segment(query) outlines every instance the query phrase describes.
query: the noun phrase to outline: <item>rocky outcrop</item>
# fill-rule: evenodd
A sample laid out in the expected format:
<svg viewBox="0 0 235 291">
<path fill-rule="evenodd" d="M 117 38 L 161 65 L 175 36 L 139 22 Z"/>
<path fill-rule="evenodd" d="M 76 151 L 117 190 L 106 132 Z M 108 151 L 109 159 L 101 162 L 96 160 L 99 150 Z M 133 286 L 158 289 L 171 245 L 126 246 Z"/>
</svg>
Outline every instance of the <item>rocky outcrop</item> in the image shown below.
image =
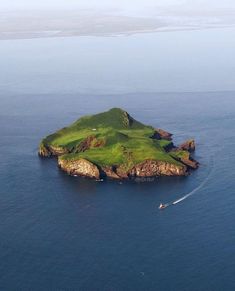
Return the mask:
<svg viewBox="0 0 235 291">
<path fill-rule="evenodd" d="M 127 179 L 129 174 L 128 171 L 124 165 L 121 165 L 117 167 L 115 166 L 106 166 L 101 168 L 102 174 L 104 176 L 113 179 Z"/>
<path fill-rule="evenodd" d="M 129 175 L 132 176 L 143 177 L 164 176 L 182 176 L 187 175 L 187 167 L 183 165 L 179 165 L 173 164 L 167 162 L 151 160 L 147 160 L 145 161 L 140 163 L 136 165 L 129 171 Z"/>
<path fill-rule="evenodd" d="M 143 162 L 136 165 L 129 170 L 125 170 L 123 166 L 118 167 L 114 167 L 106 166 L 99 169 L 96 165 L 85 159 L 73 160 L 66 160 L 62 158 L 58 158 L 58 163 L 59 167 L 70 175 L 84 176 L 91 178 L 99 179 L 104 176 L 113 179 L 127 179 L 133 177 L 142 177 L 165 176 L 183 176 L 187 175 L 187 167 L 184 165 L 180 165 L 172 164 L 167 162 L 151 160 L 147 160 Z"/>
<path fill-rule="evenodd" d="M 48 146 L 47 148 L 42 142 L 39 147 L 39 149 L 38 154 L 43 157 L 50 157 L 52 155 L 49 149 L 48 150 Z"/>
<path fill-rule="evenodd" d="M 151 138 L 159 140 L 163 139 L 171 141 L 172 139 L 172 134 L 168 132 L 161 129 L 155 129 L 155 131 L 153 135 L 152 134 Z"/>
<path fill-rule="evenodd" d="M 177 149 L 180 150 L 185 150 L 191 152 L 195 151 L 195 143 L 194 139 L 190 139 L 186 141 L 180 145 Z"/>
<path fill-rule="evenodd" d="M 69 153 L 76 153 L 83 152 L 87 150 L 92 147 L 100 147 L 104 146 L 105 142 L 105 141 L 101 139 L 97 139 L 95 136 L 91 135 L 92 136 L 89 136 L 82 141 L 80 143 L 77 147 L 73 147 L 69 149 L 68 147 L 66 148 L 59 146 L 49 145 L 42 142 L 39 147 L 39 149 L 38 154 L 43 157 L 58 156 Z"/>
<path fill-rule="evenodd" d="M 180 161 L 187 166 L 192 169 L 197 169 L 199 167 L 199 163 L 195 160 L 190 157 L 189 158 L 185 159 L 187 158 L 181 158 Z"/>
<path fill-rule="evenodd" d="M 199 163 L 191 157 L 190 152 L 186 151 L 185 150 L 182 154 L 182 150 L 177 150 L 172 152 L 172 157 L 177 160 L 184 164 L 185 165 L 189 168 L 193 169 L 197 169 L 199 167 Z"/>
<path fill-rule="evenodd" d="M 112 179 L 121 179 L 121 177 L 117 174 L 116 169 L 116 167 L 106 166 L 107 167 L 102 167 L 102 171 L 104 173 L 102 173 L 103 175 Z"/>
<path fill-rule="evenodd" d="M 45 145 L 42 143 L 39 147 L 39 149 L 38 154 L 43 157 L 58 156 L 68 153 L 69 153 L 69 150 L 65 148 L 57 146 Z"/>
<path fill-rule="evenodd" d="M 126 169 L 125 165 L 119 165 L 121 166 L 117 167 L 116 172 L 118 176 L 122 179 L 127 179 L 129 176 L 128 170 Z"/>
<path fill-rule="evenodd" d="M 100 177 L 100 171 L 96 165 L 85 159 L 81 158 L 77 160 L 67 160 L 60 157 L 59 156 L 58 163 L 59 167 L 70 175 L 74 175 L 83 176 L 91 178 L 99 179 Z"/>
<path fill-rule="evenodd" d="M 80 153 L 78 152 L 83 152 L 87 150 L 92 147 L 100 147 L 104 146 L 105 142 L 105 141 L 101 139 L 97 139 L 94 135 L 91 135 L 86 138 L 79 144 L 77 148 L 73 149 L 73 152 Z"/>
</svg>

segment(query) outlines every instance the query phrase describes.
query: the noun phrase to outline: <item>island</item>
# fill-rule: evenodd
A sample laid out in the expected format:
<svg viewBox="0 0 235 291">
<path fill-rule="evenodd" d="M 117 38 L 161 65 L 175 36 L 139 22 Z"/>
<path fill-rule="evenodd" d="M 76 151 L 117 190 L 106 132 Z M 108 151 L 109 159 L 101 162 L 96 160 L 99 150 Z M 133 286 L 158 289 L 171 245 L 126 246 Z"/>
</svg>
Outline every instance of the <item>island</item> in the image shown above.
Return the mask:
<svg viewBox="0 0 235 291">
<path fill-rule="evenodd" d="M 104 178 L 121 179 L 132 179 L 138 177 L 179 176 L 185 176 L 189 174 L 192 169 L 198 168 L 199 163 L 191 157 L 195 149 L 195 142 L 192 138 L 177 146 L 175 146 L 172 140 L 172 134 L 162 129 L 143 124 L 132 117 L 124 110 L 119 108 L 113 108 L 105 112 L 82 117 L 69 126 L 65 127 L 50 135 L 44 138 L 40 143 L 38 152 L 41 157 L 58 157 L 58 166 L 64 171 L 70 175 L 87 177 L 99 180 Z"/>
</svg>

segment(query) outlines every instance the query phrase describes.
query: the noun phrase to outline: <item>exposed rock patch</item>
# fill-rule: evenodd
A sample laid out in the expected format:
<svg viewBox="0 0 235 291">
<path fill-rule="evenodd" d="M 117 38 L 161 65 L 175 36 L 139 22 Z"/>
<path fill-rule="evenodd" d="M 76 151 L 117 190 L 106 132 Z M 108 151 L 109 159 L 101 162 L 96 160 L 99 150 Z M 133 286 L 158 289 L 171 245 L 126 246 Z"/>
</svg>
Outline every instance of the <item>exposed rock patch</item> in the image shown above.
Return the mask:
<svg viewBox="0 0 235 291">
<path fill-rule="evenodd" d="M 177 160 L 181 162 L 188 167 L 192 169 L 197 169 L 199 167 L 199 163 L 197 161 L 193 159 L 188 151 L 184 151 L 183 153 L 183 155 L 181 150 L 176 150 L 175 152 L 174 150 L 172 157 Z M 177 155 L 177 153 L 182 153 L 179 155 Z"/>
<path fill-rule="evenodd" d="M 110 167 L 106 166 L 107 167 L 102 167 L 103 174 L 108 177 L 112 179 L 120 179 L 121 177 L 117 174 L 116 169 L 115 167 L 111 167 L 110 165 Z"/>
<path fill-rule="evenodd" d="M 155 131 L 152 137 L 153 138 L 159 140 L 163 139 L 171 141 L 172 139 L 172 134 L 168 132 L 163 130 L 164 129 L 155 129 Z"/>
<path fill-rule="evenodd" d="M 52 155 L 48 148 L 48 147 L 43 144 L 42 143 L 39 147 L 39 149 L 38 154 L 43 157 L 50 157 Z"/>
<path fill-rule="evenodd" d="M 65 160 L 60 158 L 59 157 L 58 162 L 59 167 L 70 175 L 76 175 L 88 177 L 98 179 L 100 178 L 100 172 L 97 166 L 89 161 L 85 159 L 73 160 Z"/>
<path fill-rule="evenodd" d="M 151 160 L 147 160 L 134 166 L 131 170 L 127 170 L 121 166 L 116 168 L 114 167 L 103 167 L 99 169 L 96 165 L 85 159 L 73 160 L 70 161 L 59 158 L 58 163 L 59 167 L 70 175 L 76 175 L 99 179 L 102 175 L 113 179 L 126 179 L 130 177 L 142 177 L 165 176 L 182 176 L 187 175 L 187 167 L 184 165 L 177 165 L 165 162 Z"/>
<path fill-rule="evenodd" d="M 104 145 L 105 143 L 105 141 L 100 139 L 97 139 L 94 135 L 90 135 L 92 136 L 89 136 L 80 143 L 77 148 L 72 151 L 75 152 L 83 152 L 87 150 L 92 147 L 100 147 Z"/>
<path fill-rule="evenodd" d="M 197 169 L 199 167 L 199 163 L 190 157 L 190 158 L 187 159 L 183 158 L 179 160 L 190 168 L 195 169 Z"/>
<path fill-rule="evenodd" d="M 129 174 L 132 176 L 142 177 L 163 176 L 179 176 L 186 175 L 187 173 L 187 167 L 182 165 L 179 166 L 174 164 L 169 163 L 160 161 L 148 160 L 136 165 L 130 170 Z"/>
<path fill-rule="evenodd" d="M 184 150 L 192 152 L 195 151 L 195 143 L 194 139 L 189 139 L 191 140 L 188 140 L 181 144 L 178 148 L 180 150 Z"/>
<path fill-rule="evenodd" d="M 39 152 L 38 152 L 40 156 L 46 157 L 55 156 L 59 156 L 64 154 L 69 153 L 69 150 L 65 148 L 62 147 L 49 145 L 45 146 L 44 144 L 41 144 L 39 148 Z"/>
</svg>

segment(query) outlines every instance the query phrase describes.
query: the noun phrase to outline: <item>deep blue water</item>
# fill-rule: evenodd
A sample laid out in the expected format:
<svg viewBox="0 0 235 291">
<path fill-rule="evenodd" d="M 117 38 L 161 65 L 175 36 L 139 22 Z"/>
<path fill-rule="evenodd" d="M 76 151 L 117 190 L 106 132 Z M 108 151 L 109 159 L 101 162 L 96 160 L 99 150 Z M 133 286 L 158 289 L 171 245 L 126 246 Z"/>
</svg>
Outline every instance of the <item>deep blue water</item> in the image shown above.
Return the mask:
<svg viewBox="0 0 235 291">
<path fill-rule="evenodd" d="M 13 108 L 9 96 L 2 98 L 0 130 L 1 135 L 0 194 L 0 290 L 7 290 L 215 290 L 234 290 L 235 246 L 234 213 L 235 197 L 234 167 L 235 159 L 234 150 L 235 92 L 225 93 L 210 93 L 133 94 L 122 96 L 67 96 L 70 102 L 65 102 L 65 96 L 15 96 Z M 37 146 L 41 137 L 70 122 L 85 113 L 92 113 L 111 107 L 115 98 L 117 106 L 122 106 L 136 118 L 150 124 L 164 128 L 174 133 L 177 143 L 188 137 L 195 137 L 197 144 L 196 158 L 202 163 L 200 169 L 187 178 L 163 178 L 151 183 L 122 183 L 109 181 L 101 183 L 81 178 L 68 177 L 56 167 L 56 161 L 52 159 L 40 159 L 37 155 Z M 164 211 L 158 211 L 158 203 L 173 201 L 188 193 L 202 183 L 207 178 L 206 184 L 192 196 L 175 206 L 171 206 Z"/>
<path fill-rule="evenodd" d="M 235 268 L 235 181 L 234 176 L 235 154 L 235 95 L 234 78 L 235 74 L 233 29 L 222 30 L 178 32 L 111 38 L 79 38 L 2 41 L 0 47 L 0 252 L 0 290 L 58 290 L 113 291 L 166 290 L 208 291 L 235 290 L 234 272 Z M 120 184 L 114 181 L 97 182 L 81 178 L 70 177 L 60 171 L 54 159 L 42 159 L 37 156 L 37 146 L 42 137 L 72 122 L 83 115 L 103 111 L 115 106 L 125 108 L 132 116 L 141 121 L 174 133 L 175 142 L 179 143 L 193 136 L 197 143 L 196 158 L 202 166 L 188 177 L 174 178 L 161 178 L 153 182 L 124 182 Z M 171 206 L 163 211 L 158 210 L 159 203 L 172 202 L 201 186 L 194 194 L 175 206 Z M 151 93 L 167 91 L 190 90 L 195 93 Z"/>
<path fill-rule="evenodd" d="M 140 34 L 128 36 L 110 37 L 81 37 L 15 40 L 6 40 L 0 42 L 0 59 L 1 63 L 0 76 L 0 90 L 5 93 L 26 94 L 44 93 L 57 94 L 61 93 L 70 94 L 86 93 L 93 94 L 102 94 L 136 92 L 140 92 L 219 91 L 235 90 L 235 60 L 234 56 L 235 46 L 235 28 L 221 28 L 217 29 L 186 31 L 180 31 Z"/>
</svg>

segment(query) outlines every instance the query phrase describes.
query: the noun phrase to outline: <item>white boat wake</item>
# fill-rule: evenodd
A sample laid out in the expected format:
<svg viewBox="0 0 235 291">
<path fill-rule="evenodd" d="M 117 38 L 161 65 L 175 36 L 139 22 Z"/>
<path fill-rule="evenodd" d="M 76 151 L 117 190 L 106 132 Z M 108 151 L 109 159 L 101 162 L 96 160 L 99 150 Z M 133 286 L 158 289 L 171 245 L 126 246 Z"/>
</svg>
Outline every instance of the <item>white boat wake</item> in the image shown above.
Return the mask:
<svg viewBox="0 0 235 291">
<path fill-rule="evenodd" d="M 210 174 L 209 174 L 205 180 L 197 187 L 193 190 L 179 199 L 173 202 L 172 201 L 172 205 L 175 205 L 191 196 L 194 194 L 204 186 L 207 182 L 209 180 Z"/>
<path fill-rule="evenodd" d="M 172 205 L 175 205 L 183 201 L 194 194 L 202 188 L 204 187 L 204 186 L 208 181 L 211 175 L 213 169 L 213 165 L 209 174 L 202 183 L 190 192 L 182 197 L 172 202 L 164 204 L 165 207 L 164 208 L 168 207 Z"/>
</svg>

